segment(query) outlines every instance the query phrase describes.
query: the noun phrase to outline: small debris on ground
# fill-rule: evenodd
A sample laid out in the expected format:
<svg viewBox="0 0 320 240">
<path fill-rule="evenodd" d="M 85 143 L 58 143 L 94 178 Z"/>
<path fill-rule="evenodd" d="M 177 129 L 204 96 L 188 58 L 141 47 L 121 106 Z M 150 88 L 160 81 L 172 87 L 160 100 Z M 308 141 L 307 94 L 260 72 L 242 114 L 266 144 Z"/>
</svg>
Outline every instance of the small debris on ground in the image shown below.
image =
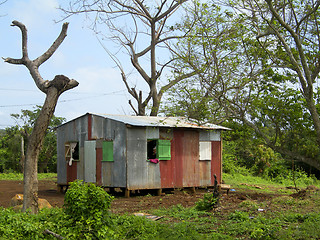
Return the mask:
<svg viewBox="0 0 320 240">
<path fill-rule="evenodd" d="M 240 183 L 240 185 L 242 185 L 252 187 L 259 189 L 263 189 L 263 188 L 257 185 L 249 184 L 244 183 Z"/>
<path fill-rule="evenodd" d="M 164 217 L 162 216 L 156 216 L 151 214 L 143 213 L 134 213 L 134 216 L 144 217 L 151 220 L 155 221 L 160 219 Z"/>
</svg>

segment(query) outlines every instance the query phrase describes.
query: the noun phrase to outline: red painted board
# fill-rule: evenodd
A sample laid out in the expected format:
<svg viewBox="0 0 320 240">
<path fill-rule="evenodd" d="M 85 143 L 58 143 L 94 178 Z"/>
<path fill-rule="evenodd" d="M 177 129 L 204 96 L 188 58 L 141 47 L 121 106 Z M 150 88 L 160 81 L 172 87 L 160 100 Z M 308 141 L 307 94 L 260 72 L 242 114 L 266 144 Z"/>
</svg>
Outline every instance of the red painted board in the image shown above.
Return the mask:
<svg viewBox="0 0 320 240">
<path fill-rule="evenodd" d="M 222 164 L 221 159 L 222 161 L 221 154 L 221 142 L 219 141 L 212 141 L 212 152 L 211 171 L 212 176 L 211 180 L 211 184 L 214 185 L 214 174 L 216 174 L 218 183 L 221 183 L 221 178 Z"/>
<path fill-rule="evenodd" d="M 67 167 L 67 183 L 75 181 L 77 178 L 77 163 L 76 161 L 72 161 L 72 165 L 70 167 L 69 162 L 70 161 L 66 161 Z"/>
<path fill-rule="evenodd" d="M 96 182 L 100 187 L 102 184 L 102 176 L 101 178 L 102 174 L 101 172 L 102 170 L 102 166 L 103 152 L 102 148 L 96 148 Z"/>
<path fill-rule="evenodd" d="M 190 131 L 185 131 L 183 141 L 183 187 L 193 187 L 198 186 L 200 185 L 199 176 L 199 134 L 197 131 L 193 131 L 189 130 Z"/>
</svg>

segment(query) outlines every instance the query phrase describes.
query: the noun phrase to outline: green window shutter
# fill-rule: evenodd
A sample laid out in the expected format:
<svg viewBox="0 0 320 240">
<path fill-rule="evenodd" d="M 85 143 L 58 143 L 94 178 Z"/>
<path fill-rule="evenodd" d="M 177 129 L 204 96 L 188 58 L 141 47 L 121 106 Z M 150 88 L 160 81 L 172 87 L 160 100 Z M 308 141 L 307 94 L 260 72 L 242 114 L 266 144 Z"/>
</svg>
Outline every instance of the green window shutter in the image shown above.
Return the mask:
<svg viewBox="0 0 320 240">
<path fill-rule="evenodd" d="M 114 161 L 113 156 L 113 142 L 111 141 L 104 141 L 103 144 L 103 160 L 101 161 Z"/>
<path fill-rule="evenodd" d="M 157 142 L 157 158 L 160 160 L 171 160 L 171 144 L 170 140 L 160 140 L 160 138 Z"/>
</svg>

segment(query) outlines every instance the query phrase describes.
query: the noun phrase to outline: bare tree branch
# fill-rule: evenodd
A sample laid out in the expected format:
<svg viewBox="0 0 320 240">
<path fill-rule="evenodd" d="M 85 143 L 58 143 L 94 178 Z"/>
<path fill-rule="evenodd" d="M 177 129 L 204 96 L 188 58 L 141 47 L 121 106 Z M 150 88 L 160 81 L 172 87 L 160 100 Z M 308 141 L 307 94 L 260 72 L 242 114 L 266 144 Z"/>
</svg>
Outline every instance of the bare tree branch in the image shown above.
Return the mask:
<svg viewBox="0 0 320 240">
<path fill-rule="evenodd" d="M 168 66 L 168 64 L 159 64 L 158 60 L 155 56 L 159 56 L 156 49 L 167 46 L 163 43 L 180 38 L 177 36 L 172 36 L 172 31 L 165 31 L 168 18 L 187 0 L 161 0 L 157 2 L 148 2 L 141 0 L 134 0 L 130 1 L 124 0 L 120 0 L 94 1 L 92 4 L 88 5 L 85 0 L 72 0 L 69 9 L 60 9 L 69 17 L 74 14 L 87 14 L 96 13 L 93 20 L 94 31 L 97 32 L 95 28 L 99 27 L 101 23 L 108 27 L 109 33 L 109 39 L 119 44 L 119 46 L 127 51 L 130 57 L 131 64 L 141 77 L 143 82 L 147 84 L 149 88 L 149 93 L 142 100 L 142 92 L 137 90 L 136 87 L 130 87 L 126 77 L 125 70 L 117 64 L 122 76 L 122 79 L 128 91 L 138 103 L 138 109 L 143 109 L 152 101 L 152 105 L 151 115 L 157 115 L 163 92 L 158 94 L 157 85 L 163 71 L 163 66 Z M 113 61 L 119 63 L 119 60 L 115 61 L 115 57 L 113 56 Z M 148 42 L 142 45 L 141 41 Z M 169 84 L 166 89 L 173 84 Z M 111 56 L 110 51 L 107 55 Z M 171 60 L 166 61 L 171 63 Z"/>
</svg>

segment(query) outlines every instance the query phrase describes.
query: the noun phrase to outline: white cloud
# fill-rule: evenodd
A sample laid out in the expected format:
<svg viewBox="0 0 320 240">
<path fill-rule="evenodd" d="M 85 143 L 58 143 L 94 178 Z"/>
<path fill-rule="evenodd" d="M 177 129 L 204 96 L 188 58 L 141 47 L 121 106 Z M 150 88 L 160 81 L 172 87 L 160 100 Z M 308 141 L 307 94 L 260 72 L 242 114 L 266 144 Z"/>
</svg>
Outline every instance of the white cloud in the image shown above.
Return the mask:
<svg viewBox="0 0 320 240">
<path fill-rule="evenodd" d="M 72 74 L 69 76 L 75 79 L 79 82 L 79 86 L 76 88 L 80 92 L 111 92 L 111 91 L 124 89 L 124 84 L 123 86 L 121 81 L 120 74 L 116 69 L 103 67 L 96 67 L 92 66 L 90 67 L 86 67 L 78 69 Z"/>
<path fill-rule="evenodd" d="M 41 27 L 47 24 L 51 21 L 53 23 L 52 19 L 58 12 L 57 8 L 59 5 L 57 0 L 16 0 L 13 7 L 11 8 L 10 15 L 16 18 L 16 20 L 23 22 L 26 26 L 30 27 L 35 28 Z"/>
</svg>

